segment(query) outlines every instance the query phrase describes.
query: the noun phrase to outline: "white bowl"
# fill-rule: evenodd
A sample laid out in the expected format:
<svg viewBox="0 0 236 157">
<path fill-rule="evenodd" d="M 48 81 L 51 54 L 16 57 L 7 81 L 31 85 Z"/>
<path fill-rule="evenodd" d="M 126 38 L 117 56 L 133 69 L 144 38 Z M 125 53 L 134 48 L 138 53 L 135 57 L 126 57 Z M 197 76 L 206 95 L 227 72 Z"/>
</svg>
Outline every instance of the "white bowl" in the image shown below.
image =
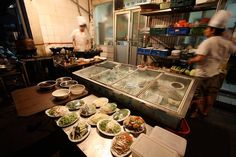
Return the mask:
<svg viewBox="0 0 236 157">
<path fill-rule="evenodd" d="M 70 91 L 73 95 L 79 95 L 83 93 L 85 89 L 85 86 L 81 84 L 76 84 L 71 86 L 70 87 L 69 89 Z"/>
<path fill-rule="evenodd" d="M 52 94 L 52 96 L 56 97 L 55 98 L 60 100 L 65 99 L 69 96 L 70 92 L 70 90 L 68 89 L 57 89 L 59 90 L 55 90 Z"/>
</svg>

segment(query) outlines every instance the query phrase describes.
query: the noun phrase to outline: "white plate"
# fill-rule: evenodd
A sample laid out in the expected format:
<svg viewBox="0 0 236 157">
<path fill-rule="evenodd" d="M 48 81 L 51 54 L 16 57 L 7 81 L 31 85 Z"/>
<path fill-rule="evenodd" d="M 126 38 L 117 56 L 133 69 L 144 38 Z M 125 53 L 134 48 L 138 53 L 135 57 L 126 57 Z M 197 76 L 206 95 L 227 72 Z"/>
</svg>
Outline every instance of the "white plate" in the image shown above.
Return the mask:
<svg viewBox="0 0 236 157">
<path fill-rule="evenodd" d="M 64 106 L 63 106 L 57 105 L 59 106 L 54 106 L 46 110 L 45 109 L 45 114 L 50 117 L 54 118 L 58 118 L 68 113 L 70 111 Z M 49 111 L 54 107 L 64 108 L 66 110 L 64 112 L 66 113 L 61 113 L 64 111 L 60 111 L 62 112 L 57 116 L 56 116 L 49 114 Z"/>
<path fill-rule="evenodd" d="M 114 104 L 116 107 L 115 109 L 109 112 L 103 110 L 103 108 L 105 105 L 103 106 L 100 108 L 100 111 L 101 113 L 110 114 L 108 115 L 112 114 L 117 111 L 117 105 L 118 104 L 113 103 L 110 103 L 106 104 L 106 105 L 110 104 Z"/>
<path fill-rule="evenodd" d="M 64 116 L 60 118 L 56 121 L 56 124 L 60 127 L 67 127 L 73 124 L 77 121 L 78 121 L 80 117 L 77 115 L 77 119 L 76 119 L 70 123 L 66 125 L 61 126 L 59 123 L 59 122 Z"/>
<path fill-rule="evenodd" d="M 73 100 L 69 102 L 65 105 L 70 111 L 72 111 L 77 110 L 81 108 L 81 106 L 82 106 L 86 103 L 82 104 L 79 102 L 84 100 Z M 74 109 L 70 108 L 69 105 L 71 103 L 76 103 L 75 107 L 76 105 L 76 108 Z"/>
<path fill-rule="evenodd" d="M 105 135 L 110 136 L 115 136 L 122 132 L 123 130 L 121 126 L 117 121 L 109 119 L 102 119 L 104 120 L 100 120 L 97 124 L 97 127 L 100 132 Z M 108 133 L 100 129 L 100 123 L 104 122 L 102 121 L 107 121 L 105 120 L 112 121 L 118 125 L 119 125 L 120 129 L 121 130 L 117 133 Z"/>
<path fill-rule="evenodd" d="M 85 104 L 82 108 L 81 106 L 80 113 L 80 115 L 87 117 L 92 115 L 96 113 L 96 106 L 93 104 L 87 104 L 88 109 L 89 108 L 92 108 L 93 105 L 94 111 L 87 114 L 87 111 L 86 114 L 82 113 L 83 108 L 87 107 L 86 106 Z M 90 109 L 90 111 L 91 111 L 91 110 Z"/>
<path fill-rule="evenodd" d="M 87 138 L 90 133 L 91 129 L 91 126 L 87 123 L 85 122 L 88 127 L 88 131 L 82 138 L 75 140 L 71 139 L 70 134 L 72 131 L 72 130 L 69 132 L 68 137 L 71 142 L 80 142 L 84 140 L 86 138 Z M 79 123 L 80 123 L 80 122 L 79 121 Z M 73 128 L 72 127 L 72 129 L 73 129 Z"/>
<path fill-rule="evenodd" d="M 101 97 L 96 99 L 91 103 L 94 104 L 95 104 L 97 108 L 101 107 L 108 103 L 110 101 L 108 99 L 104 97 Z"/>
<path fill-rule="evenodd" d="M 128 109 L 121 109 L 117 111 L 112 115 L 112 117 L 115 121 L 114 116 L 114 115 L 120 111 L 121 110 L 127 110 L 128 112 L 128 114 L 124 117 L 121 119 L 116 120 L 116 121 L 121 122 L 127 118 L 127 116 L 128 118 L 130 114 L 130 110 Z"/>
<path fill-rule="evenodd" d="M 49 114 L 50 109 L 46 109 L 48 110 L 45 110 L 45 114 L 50 117 L 55 118 L 57 118 L 62 117 L 60 115 L 56 116 Z"/>
<path fill-rule="evenodd" d="M 96 115 L 96 114 L 100 114 L 98 113 L 95 114 L 90 117 L 89 117 L 87 122 L 92 126 L 97 126 L 97 124 L 96 124 L 91 121 L 92 117 Z M 110 117 L 108 115 L 104 114 L 104 115 L 108 116 L 105 118 L 103 118 L 100 120 L 105 119 L 109 119 Z"/>
<path fill-rule="evenodd" d="M 120 155 L 118 155 L 112 148 L 112 147 L 111 145 L 111 149 L 110 149 L 112 154 L 116 157 L 123 157 L 127 156 L 131 153 L 131 149 L 128 149 L 130 150 L 125 153 Z M 112 144 L 113 146 L 113 144 L 115 141 L 116 135 L 112 140 Z M 130 135 L 132 136 L 133 140 L 134 143 L 134 139 L 131 133 Z"/>
</svg>

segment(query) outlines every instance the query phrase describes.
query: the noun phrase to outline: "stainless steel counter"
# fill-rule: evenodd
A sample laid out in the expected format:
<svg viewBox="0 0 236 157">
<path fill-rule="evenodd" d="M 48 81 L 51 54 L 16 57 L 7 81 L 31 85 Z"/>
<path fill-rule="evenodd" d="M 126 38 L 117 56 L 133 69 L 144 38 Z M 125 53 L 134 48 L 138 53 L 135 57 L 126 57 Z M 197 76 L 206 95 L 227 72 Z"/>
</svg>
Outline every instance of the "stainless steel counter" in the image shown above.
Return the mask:
<svg viewBox="0 0 236 157">
<path fill-rule="evenodd" d="M 77 145 L 84 153 L 87 157 L 112 157 L 112 155 L 110 151 L 112 139 L 113 137 L 106 136 L 100 133 L 96 127 L 92 127 L 89 136 L 83 141 L 77 144 Z M 82 99 L 83 100 L 88 104 L 92 103 L 97 97 L 94 95 L 90 95 Z M 63 128 L 63 129 L 67 135 L 72 128 L 72 127 L 78 123 L 75 123 L 75 124 L 69 127 Z M 153 127 L 147 124 L 146 125 L 146 134 L 149 134 L 151 131 Z M 80 120 L 85 120 L 85 121 L 89 118 L 80 117 Z M 79 109 L 78 111 L 74 111 L 77 112 L 79 115 Z M 131 114 L 132 116 L 132 112 L 131 110 Z M 132 155 L 129 156 L 132 157 Z M 98 112 L 98 109 L 97 110 Z"/>
</svg>

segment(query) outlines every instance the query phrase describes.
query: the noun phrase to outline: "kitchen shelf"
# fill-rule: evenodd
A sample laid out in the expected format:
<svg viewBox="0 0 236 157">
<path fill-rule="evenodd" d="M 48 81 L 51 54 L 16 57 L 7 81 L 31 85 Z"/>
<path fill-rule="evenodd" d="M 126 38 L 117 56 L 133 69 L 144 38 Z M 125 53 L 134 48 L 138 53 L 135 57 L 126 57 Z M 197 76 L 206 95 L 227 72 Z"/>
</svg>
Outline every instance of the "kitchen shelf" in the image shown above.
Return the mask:
<svg viewBox="0 0 236 157">
<path fill-rule="evenodd" d="M 140 14 L 143 15 L 148 16 L 161 15 L 168 14 L 166 13 L 171 14 L 179 13 L 194 12 L 201 11 L 214 10 L 216 9 L 216 5 L 212 6 L 214 4 L 210 3 L 210 5 L 204 5 L 191 7 L 179 8 L 171 8 L 162 10 L 148 11 L 141 11 Z"/>
</svg>

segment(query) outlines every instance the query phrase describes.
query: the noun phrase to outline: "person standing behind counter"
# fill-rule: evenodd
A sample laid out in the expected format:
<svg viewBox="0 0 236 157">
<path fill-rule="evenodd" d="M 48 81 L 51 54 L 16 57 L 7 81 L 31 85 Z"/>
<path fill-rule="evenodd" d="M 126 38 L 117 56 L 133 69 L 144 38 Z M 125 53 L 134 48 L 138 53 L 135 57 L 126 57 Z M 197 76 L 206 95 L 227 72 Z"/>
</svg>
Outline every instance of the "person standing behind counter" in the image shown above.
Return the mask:
<svg viewBox="0 0 236 157">
<path fill-rule="evenodd" d="M 196 117 L 199 113 L 205 116 L 207 116 L 210 110 L 215 102 L 216 98 L 223 81 L 224 77 L 221 76 L 224 75 L 221 70 L 221 66 L 230 55 L 236 52 L 236 46 L 231 41 L 227 40 L 222 36 L 229 18 L 230 18 L 231 14 L 230 12 L 224 10 L 220 10 L 213 16 L 208 24 L 208 27 L 204 30 L 204 35 L 208 38 L 202 42 L 199 46 L 196 53 L 195 57 L 190 59 L 188 62 L 190 64 L 196 63 L 196 71 L 195 76 L 200 77 L 201 79 L 198 87 L 195 93 L 194 97 L 196 104 L 196 110 L 192 113 L 191 117 Z"/>
<path fill-rule="evenodd" d="M 86 18 L 82 16 L 78 16 L 77 19 L 79 27 L 79 28 L 74 30 L 71 35 L 72 37 L 73 44 L 74 50 L 74 52 L 83 52 L 87 51 L 91 48 L 90 44 L 90 40 L 91 38 L 89 33 L 87 29 L 87 22 Z"/>
</svg>

